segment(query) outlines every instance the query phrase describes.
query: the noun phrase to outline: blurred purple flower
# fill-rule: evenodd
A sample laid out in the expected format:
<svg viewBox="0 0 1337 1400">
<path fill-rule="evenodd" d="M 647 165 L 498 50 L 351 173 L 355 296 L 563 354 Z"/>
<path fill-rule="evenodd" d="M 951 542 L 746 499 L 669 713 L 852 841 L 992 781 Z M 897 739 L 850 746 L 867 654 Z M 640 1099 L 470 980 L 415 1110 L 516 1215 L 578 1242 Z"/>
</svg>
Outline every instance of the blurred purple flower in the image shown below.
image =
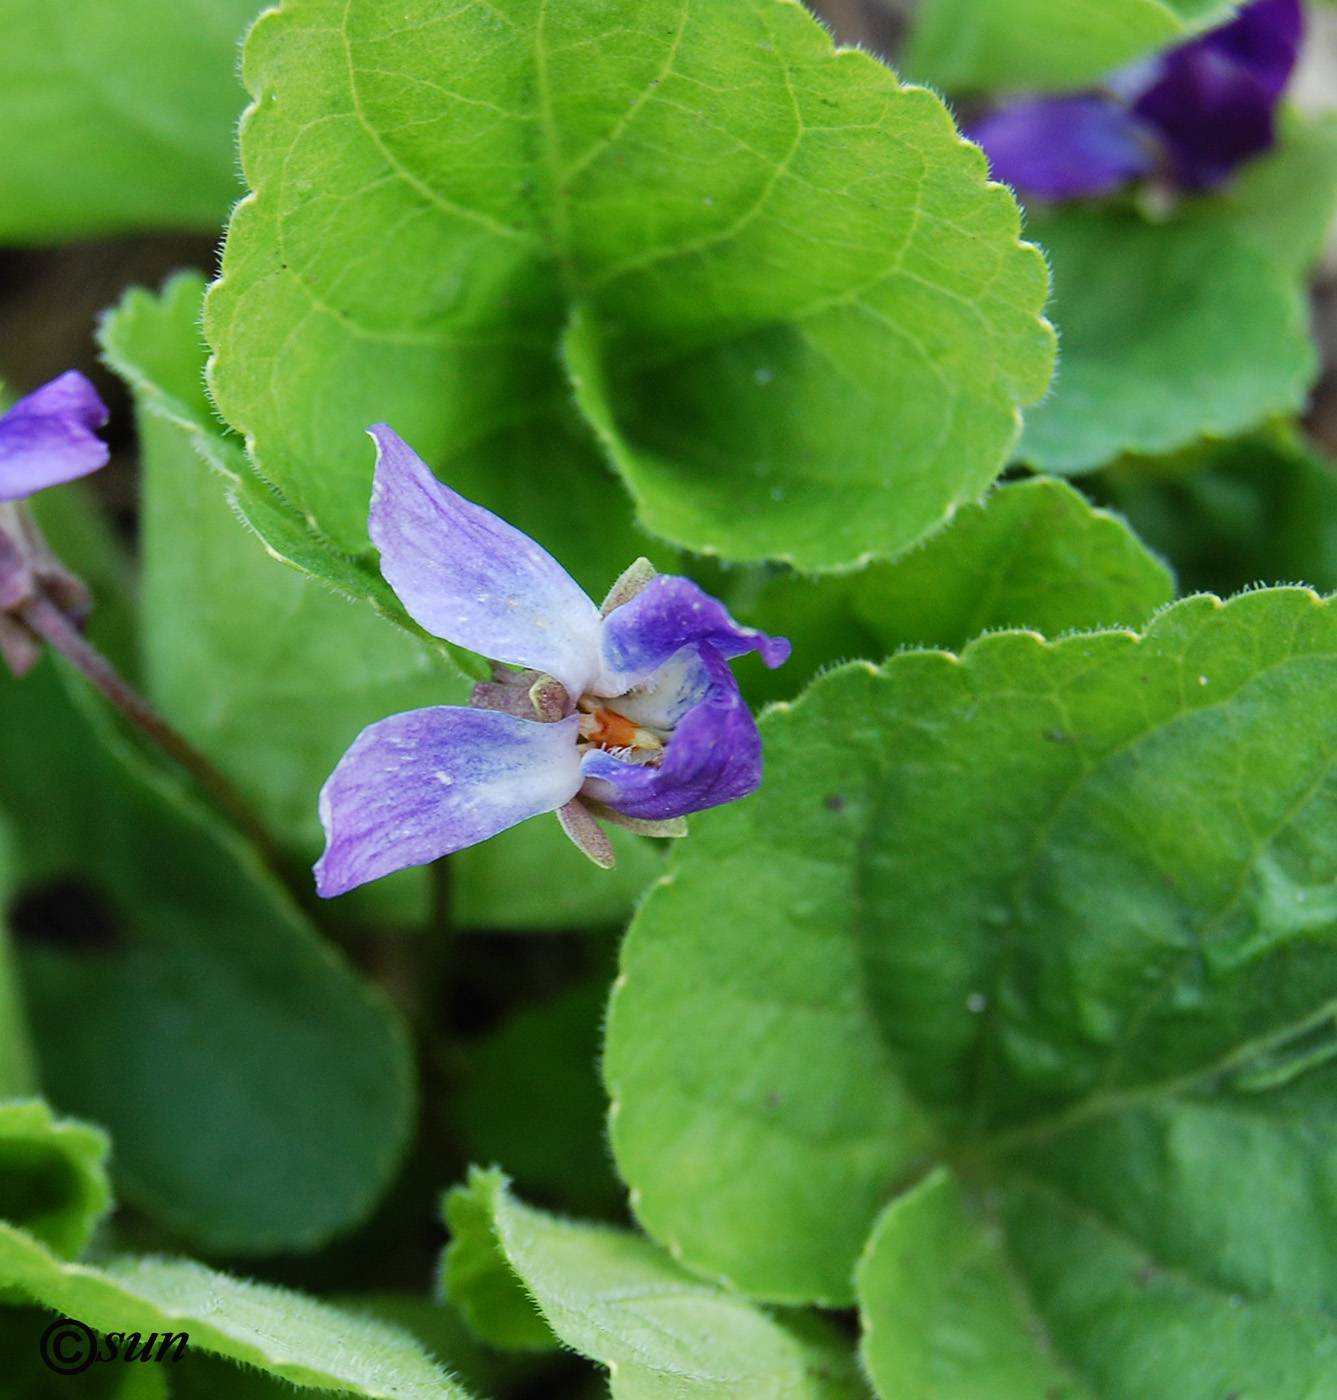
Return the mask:
<svg viewBox="0 0 1337 1400">
<path fill-rule="evenodd" d="M 328 898 L 396 870 L 475 844 L 529 817 L 556 810 L 566 833 L 599 865 L 613 864 L 612 847 L 595 816 L 651 834 L 680 834 L 683 815 L 747 796 L 761 782 L 761 739 L 726 661 L 755 650 L 772 669 L 788 659 L 789 643 L 736 624 L 723 605 L 685 578 L 657 574 L 641 559 L 618 580 L 601 611 L 552 557 L 520 531 L 446 487 L 390 428 L 379 424 L 370 430 L 379 450 L 368 525 L 385 577 L 424 630 L 494 660 L 494 680 L 475 685 L 469 707 L 438 706 L 390 716 L 361 731 L 322 789 L 319 806 L 328 846 L 314 869 L 319 893 Z"/>
<path fill-rule="evenodd" d="M 988 154 L 993 177 L 1031 195 L 1049 200 L 1112 194 L 1132 179 L 1160 176 L 1186 191 L 1210 190 L 1225 181 L 1241 163 L 1270 149 L 1275 141 L 1275 108 L 1295 64 L 1304 30 L 1301 0 L 1253 0 L 1230 22 L 1164 54 L 1111 76 L 1105 92 L 1019 100 L 982 119 L 968 133 Z"/>
<path fill-rule="evenodd" d="M 21 675 L 34 664 L 40 652 L 40 640 L 18 615 L 24 606 L 39 597 L 45 597 L 78 625 L 84 621 L 91 603 L 85 586 L 55 559 L 21 501 L 42 489 L 86 475 L 105 465 L 109 449 L 94 433 L 109 417 L 92 383 L 77 371 L 68 371 L 14 404 L 0 419 L 0 655 L 14 674 Z"/>
</svg>

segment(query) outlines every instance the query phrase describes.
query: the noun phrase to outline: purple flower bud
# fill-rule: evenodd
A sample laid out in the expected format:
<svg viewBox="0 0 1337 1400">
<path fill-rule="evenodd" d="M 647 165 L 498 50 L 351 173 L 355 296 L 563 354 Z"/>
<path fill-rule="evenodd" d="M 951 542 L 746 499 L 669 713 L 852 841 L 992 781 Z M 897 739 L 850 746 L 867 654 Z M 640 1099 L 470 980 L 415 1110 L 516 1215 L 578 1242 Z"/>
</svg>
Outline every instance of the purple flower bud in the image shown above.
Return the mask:
<svg viewBox="0 0 1337 1400">
<path fill-rule="evenodd" d="M 494 659 L 494 680 L 475 685 L 470 708 L 437 707 L 396 715 L 370 726 L 359 735 L 322 789 L 319 808 L 328 846 L 315 868 L 318 893 L 328 898 L 406 866 L 421 864 L 485 839 L 531 816 L 557 811 L 567 834 L 600 865 L 611 864 L 611 850 L 591 814 L 657 834 L 680 834 L 676 818 L 751 794 L 761 780 L 761 740 L 726 661 L 755 650 L 772 669 L 788 659 L 789 643 L 735 623 L 724 607 L 687 579 L 657 575 L 641 560 L 616 583 L 602 613 L 552 557 L 520 531 L 446 487 L 391 429 L 380 424 L 369 430 L 379 449 L 369 522 L 384 574 L 413 618 L 427 631 Z"/>
<path fill-rule="evenodd" d="M 15 403 L 0 419 L 0 502 L 17 501 L 48 487 L 86 475 L 104 466 L 109 456 L 107 447 L 93 432 L 105 424 L 109 415 L 90 380 L 72 369 Z"/>
<path fill-rule="evenodd" d="M 87 474 L 106 464 L 108 449 L 92 430 L 105 424 L 108 414 L 92 384 L 77 371 L 69 371 L 21 400 L 0 417 L 0 656 L 15 675 L 23 675 L 40 655 L 40 641 L 20 616 L 25 605 L 42 595 L 79 626 L 86 618 L 91 602 L 85 586 L 52 555 L 22 500 L 40 490 Z"/>
</svg>

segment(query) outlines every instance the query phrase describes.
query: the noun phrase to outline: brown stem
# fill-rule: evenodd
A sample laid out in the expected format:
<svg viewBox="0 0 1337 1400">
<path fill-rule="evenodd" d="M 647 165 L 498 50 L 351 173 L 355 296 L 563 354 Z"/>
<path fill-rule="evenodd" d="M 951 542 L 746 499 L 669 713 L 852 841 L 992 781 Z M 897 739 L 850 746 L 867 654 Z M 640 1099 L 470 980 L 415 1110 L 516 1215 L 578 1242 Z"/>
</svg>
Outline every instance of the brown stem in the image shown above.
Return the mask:
<svg viewBox="0 0 1337 1400">
<path fill-rule="evenodd" d="M 55 603 L 40 592 L 22 604 L 16 612 L 25 625 L 71 662 L 83 676 L 165 754 L 192 775 L 198 785 L 228 821 L 253 845 L 268 867 L 305 907 L 311 904 L 306 892 L 294 884 L 286 859 L 235 786 L 196 747 L 174 729 L 136 692 Z"/>
</svg>

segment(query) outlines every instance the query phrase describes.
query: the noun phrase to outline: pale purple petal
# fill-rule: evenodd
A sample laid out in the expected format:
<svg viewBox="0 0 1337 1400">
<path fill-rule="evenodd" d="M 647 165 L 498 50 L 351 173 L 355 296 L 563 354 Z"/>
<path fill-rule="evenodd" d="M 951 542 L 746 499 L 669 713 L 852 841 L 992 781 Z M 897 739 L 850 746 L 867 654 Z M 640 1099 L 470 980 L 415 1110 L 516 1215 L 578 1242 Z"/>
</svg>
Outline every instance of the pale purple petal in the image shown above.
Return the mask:
<svg viewBox="0 0 1337 1400">
<path fill-rule="evenodd" d="M 107 422 L 108 413 L 90 380 L 72 369 L 20 400 L 0 417 L 0 503 L 21 499 L 45 488 L 87 475 L 106 464 L 109 449 L 93 432 Z"/>
<path fill-rule="evenodd" d="M 658 574 L 630 601 L 616 608 L 604 619 L 602 641 L 602 668 L 596 691 L 603 695 L 617 695 L 646 678 L 686 646 L 707 645 L 726 660 L 757 650 L 768 667 L 774 669 L 789 659 L 790 643 L 736 623 L 722 603 L 707 594 L 688 578 Z"/>
<path fill-rule="evenodd" d="M 589 749 L 581 763 L 586 781 L 581 793 L 625 815 L 644 820 L 664 820 L 737 800 L 757 790 L 762 776 L 762 744 L 757 728 L 725 661 L 709 647 L 701 647 L 700 658 L 712 681 L 703 699 L 683 717 L 669 741 L 661 767 L 634 766 L 601 749 Z"/>
<path fill-rule="evenodd" d="M 575 716 L 550 724 L 525 721 L 500 712 L 440 706 L 393 715 L 362 730 L 321 790 L 319 809 L 328 844 L 315 869 L 317 890 L 329 898 L 396 870 L 424 863 L 483 840 L 534 815 L 560 808 L 576 794 L 582 781 L 576 744 L 579 721 Z"/>
<path fill-rule="evenodd" d="M 1119 100 L 1095 94 L 1059 97 L 1027 99 L 1008 106 L 977 123 L 967 134 L 986 151 L 992 178 L 1034 197 L 1053 200 L 1108 195 L 1135 178 L 1152 173 L 1155 156 L 1138 124 Z"/>
<path fill-rule="evenodd" d="M 547 673 L 561 681 L 576 699 L 594 682 L 598 671 L 600 619 L 596 607 L 560 565 L 528 536 L 440 482 L 421 459 L 385 424 L 369 429 L 379 449 L 369 519 L 370 534 L 381 554 L 381 571 L 414 619 L 428 632 L 494 660 Z"/>
</svg>

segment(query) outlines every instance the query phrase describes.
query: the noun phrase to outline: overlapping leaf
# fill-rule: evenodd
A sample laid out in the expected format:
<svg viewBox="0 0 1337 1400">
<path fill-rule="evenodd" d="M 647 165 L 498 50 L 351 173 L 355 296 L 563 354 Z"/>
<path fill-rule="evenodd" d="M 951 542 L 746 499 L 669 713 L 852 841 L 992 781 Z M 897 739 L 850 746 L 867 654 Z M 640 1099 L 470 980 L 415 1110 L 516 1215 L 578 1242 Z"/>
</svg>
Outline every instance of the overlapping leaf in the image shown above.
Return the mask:
<svg viewBox="0 0 1337 1400">
<path fill-rule="evenodd" d="M 454 1297 L 485 1284 L 491 1289 L 486 1300 L 475 1292 L 470 1301 L 493 1321 L 503 1309 L 513 1317 L 528 1316 L 531 1327 L 549 1328 L 567 1345 L 608 1367 L 614 1400 L 723 1400 L 727 1397 L 796 1400 L 850 1400 L 860 1391 L 847 1351 L 835 1335 L 797 1322 L 787 1325 L 746 1300 L 690 1276 L 650 1242 L 631 1233 L 562 1220 L 521 1205 L 510 1194 L 500 1173 L 475 1171 L 467 1188 L 458 1188 L 448 1199 L 451 1220 L 469 1218 L 472 1228 L 447 1251 L 445 1277 Z"/>
<path fill-rule="evenodd" d="M 769 782 L 752 802 L 705 819 L 633 926 L 610 1019 L 606 1072 L 615 1100 L 613 1143 L 646 1225 L 694 1266 L 775 1298 L 838 1297 L 874 1210 L 937 1160 L 954 1164 L 984 1236 L 895 1266 L 941 1276 L 945 1302 L 911 1280 L 900 1293 L 868 1293 L 875 1372 L 887 1397 L 947 1400 L 972 1353 L 980 1394 L 1042 1398 L 1058 1364 L 1082 1397 L 1308 1396 L 1337 1376 L 1330 1340 L 1337 1261 L 1315 1215 L 1333 1178 L 1327 1124 L 1337 982 L 1337 847 L 1333 841 L 1337 619 L 1312 593 L 1286 589 L 1187 601 L 1159 615 L 1143 639 L 1117 631 L 1056 642 L 1005 632 L 974 643 L 962 657 L 915 652 L 823 677 L 798 705 L 767 717 Z M 1010 1358 L 1032 1346 L 1029 1318 L 1049 1348 L 1009 1390 Z M 956 1267 L 953 1251 L 990 1259 L 974 1273 Z"/>
<path fill-rule="evenodd" d="M 371 458 L 361 430 L 387 419 L 458 487 L 539 538 L 597 591 L 637 552 L 622 493 L 599 465 L 594 438 L 571 404 L 571 383 L 651 531 L 692 548 L 737 557 L 785 556 L 816 569 L 905 548 L 992 480 L 1016 432 L 1017 407 L 1042 393 L 1051 365 L 1041 262 L 1017 242 L 1013 208 L 930 93 L 904 88 L 862 52 L 834 53 L 823 30 L 790 0 L 655 0 L 632 11 L 612 3 L 557 10 L 518 0 L 497 7 L 292 0 L 257 24 L 247 45 L 246 79 L 256 100 L 243 127 L 243 161 L 255 196 L 238 210 L 205 322 L 216 353 L 211 380 L 222 412 L 246 435 L 259 470 L 338 548 L 362 551 Z"/>
<path fill-rule="evenodd" d="M 237 442 L 222 433 L 205 400 L 202 377 L 204 350 L 197 330 L 203 280 L 190 274 L 170 282 L 159 299 L 137 290 L 103 323 L 101 339 L 110 360 L 135 388 L 143 458 L 141 611 L 146 682 L 155 703 L 245 792 L 278 839 L 309 861 L 321 850 L 316 798 L 324 781 L 361 728 L 391 713 L 432 705 L 466 703 L 471 682 L 436 649 L 269 558 L 224 500 L 224 486 L 254 502 L 265 488 L 253 480 Z M 591 866 L 552 823 L 531 823 L 502 837 L 498 846 L 461 853 L 453 892 L 457 921 L 474 927 L 565 927 L 621 920 L 658 869 L 658 857 L 641 839 L 617 832 L 619 868 L 611 877 Z M 384 921 L 424 922 L 428 896 L 425 871 L 400 873 L 352 900 Z M 387 612 L 398 605 L 378 575 L 351 569 L 341 583 Z M 513 879 L 516 867 L 530 872 L 524 883 Z"/>
</svg>

